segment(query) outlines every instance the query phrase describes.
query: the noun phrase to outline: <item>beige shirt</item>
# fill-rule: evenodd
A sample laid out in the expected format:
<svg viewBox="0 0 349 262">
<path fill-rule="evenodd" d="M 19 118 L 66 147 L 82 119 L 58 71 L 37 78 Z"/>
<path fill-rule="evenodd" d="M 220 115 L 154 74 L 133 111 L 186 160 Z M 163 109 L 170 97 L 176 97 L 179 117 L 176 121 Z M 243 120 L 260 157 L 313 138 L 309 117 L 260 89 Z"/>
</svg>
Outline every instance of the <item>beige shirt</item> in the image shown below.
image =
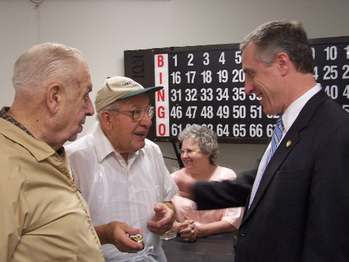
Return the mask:
<svg viewBox="0 0 349 262">
<path fill-rule="evenodd" d="M 35 139 L 13 124 L 0 118 L 0 181 L 0 261 L 41 261 L 104 261 L 100 243 L 91 222 L 87 205 L 75 187 L 69 167 L 64 149 L 61 157 L 48 145 Z"/>
</svg>

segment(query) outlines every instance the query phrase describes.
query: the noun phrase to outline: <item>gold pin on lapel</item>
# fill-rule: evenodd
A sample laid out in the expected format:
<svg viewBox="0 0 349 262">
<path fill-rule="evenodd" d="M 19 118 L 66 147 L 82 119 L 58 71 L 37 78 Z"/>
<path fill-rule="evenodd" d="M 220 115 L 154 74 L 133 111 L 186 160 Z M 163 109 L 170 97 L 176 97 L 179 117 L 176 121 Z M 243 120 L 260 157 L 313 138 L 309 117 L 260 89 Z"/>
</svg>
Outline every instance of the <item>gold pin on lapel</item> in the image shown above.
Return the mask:
<svg viewBox="0 0 349 262">
<path fill-rule="evenodd" d="M 288 140 L 286 143 L 286 148 L 290 147 L 291 143 L 292 143 L 291 140 Z"/>
</svg>

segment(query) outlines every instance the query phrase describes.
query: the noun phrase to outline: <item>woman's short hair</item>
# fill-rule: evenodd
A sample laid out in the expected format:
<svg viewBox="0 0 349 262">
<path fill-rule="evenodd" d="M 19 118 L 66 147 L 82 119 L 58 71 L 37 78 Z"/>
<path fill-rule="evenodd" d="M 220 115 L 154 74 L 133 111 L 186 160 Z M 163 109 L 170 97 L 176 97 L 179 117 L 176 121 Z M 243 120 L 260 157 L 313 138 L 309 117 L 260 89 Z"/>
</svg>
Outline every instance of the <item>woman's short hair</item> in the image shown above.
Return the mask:
<svg viewBox="0 0 349 262">
<path fill-rule="evenodd" d="M 184 139 L 197 141 L 202 152 L 210 155 L 209 159 L 211 164 L 213 164 L 217 157 L 219 153 L 218 148 L 217 136 L 215 132 L 209 128 L 196 124 L 192 124 L 194 125 L 189 125 L 179 134 L 178 138 L 181 142 L 182 141 L 186 140 Z"/>
</svg>

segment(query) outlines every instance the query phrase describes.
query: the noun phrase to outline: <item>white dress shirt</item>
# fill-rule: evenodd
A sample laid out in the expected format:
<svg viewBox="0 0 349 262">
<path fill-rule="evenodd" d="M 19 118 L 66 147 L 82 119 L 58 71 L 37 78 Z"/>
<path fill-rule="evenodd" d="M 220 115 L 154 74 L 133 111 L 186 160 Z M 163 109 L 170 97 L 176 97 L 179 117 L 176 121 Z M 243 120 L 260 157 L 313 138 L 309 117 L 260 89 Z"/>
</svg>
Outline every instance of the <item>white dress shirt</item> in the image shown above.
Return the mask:
<svg viewBox="0 0 349 262">
<path fill-rule="evenodd" d="M 102 245 L 104 255 L 107 261 L 154 261 L 149 254 L 154 254 L 160 257 L 158 261 L 166 261 L 158 235 L 151 233 L 147 228 L 147 222 L 153 220 L 155 204 L 171 200 L 178 190 L 165 165 L 161 151 L 156 144 L 146 138 L 145 147 L 135 153 L 129 154 L 128 163 L 117 153 L 101 129 L 97 121 L 89 129 L 86 135 L 80 139 L 66 146 L 67 153 L 77 187 L 81 191 L 89 206 L 92 220 L 94 226 L 106 224 L 112 221 L 124 222 L 135 228 L 141 228 L 143 232 L 144 249 L 134 254 L 121 252 L 112 244 Z"/>
</svg>

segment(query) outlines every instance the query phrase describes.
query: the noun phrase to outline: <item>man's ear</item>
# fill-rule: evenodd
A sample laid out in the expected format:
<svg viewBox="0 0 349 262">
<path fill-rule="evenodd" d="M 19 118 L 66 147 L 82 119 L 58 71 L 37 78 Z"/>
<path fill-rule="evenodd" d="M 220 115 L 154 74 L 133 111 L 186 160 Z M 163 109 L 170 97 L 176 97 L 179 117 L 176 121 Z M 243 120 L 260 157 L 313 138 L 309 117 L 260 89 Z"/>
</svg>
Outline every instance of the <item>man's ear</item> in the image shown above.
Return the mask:
<svg viewBox="0 0 349 262">
<path fill-rule="evenodd" d="M 51 113 L 55 114 L 56 113 L 57 113 L 60 103 L 62 102 L 63 88 L 60 84 L 56 83 L 54 83 L 47 88 L 46 96 L 46 100 L 47 106 Z"/>
<path fill-rule="evenodd" d="M 111 130 L 113 126 L 111 119 L 112 115 L 110 114 L 113 114 L 109 111 L 102 111 L 99 116 L 101 124 L 106 130 Z"/>
<path fill-rule="evenodd" d="M 278 53 L 275 60 L 277 64 L 278 69 L 279 69 L 281 75 L 284 76 L 287 74 L 290 68 L 290 65 L 291 61 L 288 55 L 289 54 L 283 53 L 285 52 L 282 52 Z"/>
</svg>

